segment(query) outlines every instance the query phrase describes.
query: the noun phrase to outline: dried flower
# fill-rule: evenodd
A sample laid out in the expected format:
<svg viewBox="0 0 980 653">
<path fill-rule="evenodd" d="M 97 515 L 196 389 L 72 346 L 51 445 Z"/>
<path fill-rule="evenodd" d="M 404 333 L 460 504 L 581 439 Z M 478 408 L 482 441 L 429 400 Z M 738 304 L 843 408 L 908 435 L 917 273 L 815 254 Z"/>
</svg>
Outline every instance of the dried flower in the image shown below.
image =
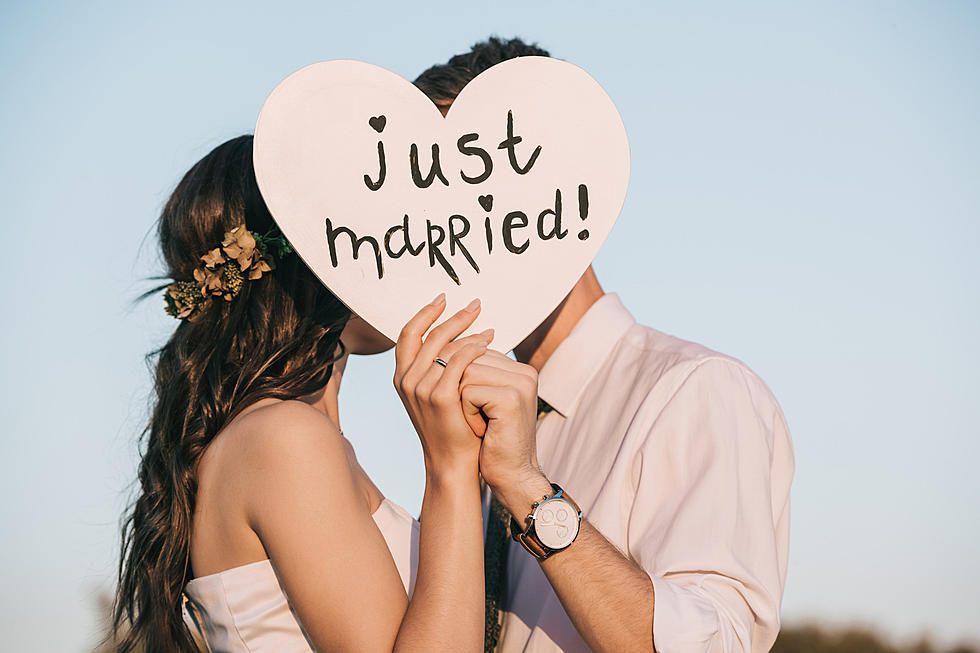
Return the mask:
<svg viewBox="0 0 980 653">
<path fill-rule="evenodd" d="M 223 267 L 222 273 L 223 291 L 223 296 L 226 301 L 229 301 L 239 294 L 244 283 L 244 279 L 241 272 L 236 263 L 230 262 Z"/>
<path fill-rule="evenodd" d="M 263 236 L 251 232 L 242 224 L 225 233 L 221 246 L 211 250 L 201 257 L 202 266 L 194 270 L 193 280 L 177 281 L 169 286 L 165 294 L 167 312 L 176 318 L 194 320 L 198 311 L 211 296 L 220 296 L 229 302 L 240 293 L 246 279 L 255 280 L 276 268 L 276 259 L 292 253 L 292 247 L 276 227 Z"/>
<path fill-rule="evenodd" d="M 205 262 L 205 267 L 213 269 L 227 261 L 220 248 L 215 248 L 200 258 Z"/>
<path fill-rule="evenodd" d="M 202 293 L 198 284 L 193 281 L 177 281 L 168 286 L 164 296 L 166 304 L 165 309 L 168 314 L 179 319 L 190 318 L 194 312 L 206 301 L 206 296 Z"/>
</svg>

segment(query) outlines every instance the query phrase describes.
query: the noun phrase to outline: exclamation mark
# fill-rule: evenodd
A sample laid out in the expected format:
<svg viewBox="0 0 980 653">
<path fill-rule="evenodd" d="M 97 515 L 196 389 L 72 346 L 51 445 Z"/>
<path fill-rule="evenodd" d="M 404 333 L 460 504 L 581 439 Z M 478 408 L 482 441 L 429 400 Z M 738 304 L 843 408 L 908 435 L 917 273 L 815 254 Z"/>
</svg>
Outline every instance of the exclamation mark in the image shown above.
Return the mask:
<svg viewBox="0 0 980 653">
<path fill-rule="evenodd" d="M 578 192 L 579 214 L 582 221 L 588 219 L 589 205 L 588 190 L 586 185 L 580 184 L 578 187 Z M 588 229 L 582 229 L 578 234 L 578 238 L 583 241 L 589 238 L 589 233 Z"/>
</svg>

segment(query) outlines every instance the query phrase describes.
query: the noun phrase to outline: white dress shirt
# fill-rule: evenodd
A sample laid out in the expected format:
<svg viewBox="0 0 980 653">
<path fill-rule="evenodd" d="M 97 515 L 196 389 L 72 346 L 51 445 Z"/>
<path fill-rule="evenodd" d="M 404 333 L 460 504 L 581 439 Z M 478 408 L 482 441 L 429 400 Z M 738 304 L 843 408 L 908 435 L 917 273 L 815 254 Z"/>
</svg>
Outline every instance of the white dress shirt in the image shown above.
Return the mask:
<svg viewBox="0 0 980 653">
<path fill-rule="evenodd" d="M 591 307 L 544 365 L 539 375 L 539 396 L 556 409 L 540 420 L 537 433 L 538 458 L 548 479 L 562 486 L 581 507 L 584 517 L 651 577 L 654 590 L 653 638 L 658 653 L 766 652 L 771 648 L 779 628 L 779 612 L 787 565 L 789 521 L 789 493 L 794 464 L 789 431 L 778 404 L 763 381 L 739 361 L 638 324 L 614 294 L 606 294 Z M 509 543 L 508 594 L 499 651 L 541 653 L 590 650 L 569 619 L 536 560 L 518 544 Z"/>
</svg>

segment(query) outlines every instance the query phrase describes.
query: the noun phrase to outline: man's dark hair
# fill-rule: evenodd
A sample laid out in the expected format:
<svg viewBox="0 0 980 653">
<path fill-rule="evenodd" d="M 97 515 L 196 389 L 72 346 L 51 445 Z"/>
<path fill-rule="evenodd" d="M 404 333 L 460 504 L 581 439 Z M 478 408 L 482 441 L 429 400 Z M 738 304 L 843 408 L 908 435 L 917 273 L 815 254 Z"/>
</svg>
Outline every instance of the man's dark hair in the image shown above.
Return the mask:
<svg viewBox="0 0 980 653">
<path fill-rule="evenodd" d="M 528 44 L 519 38 L 504 40 L 494 36 L 473 45 L 469 52 L 454 56 L 446 63 L 433 66 L 423 72 L 414 82 L 441 110 L 449 107 L 466 84 L 482 72 L 503 61 L 523 56 L 550 56 L 549 52 L 533 44 Z"/>
</svg>

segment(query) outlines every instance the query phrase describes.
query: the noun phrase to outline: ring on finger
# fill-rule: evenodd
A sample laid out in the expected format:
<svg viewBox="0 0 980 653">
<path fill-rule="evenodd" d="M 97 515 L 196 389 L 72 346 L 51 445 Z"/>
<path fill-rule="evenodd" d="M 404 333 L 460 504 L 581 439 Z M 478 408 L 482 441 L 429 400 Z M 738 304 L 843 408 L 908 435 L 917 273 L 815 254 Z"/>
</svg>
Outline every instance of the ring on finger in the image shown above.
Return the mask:
<svg viewBox="0 0 980 653">
<path fill-rule="evenodd" d="M 441 358 L 437 357 L 432 361 L 444 368 L 447 367 L 447 362 Z"/>
</svg>

